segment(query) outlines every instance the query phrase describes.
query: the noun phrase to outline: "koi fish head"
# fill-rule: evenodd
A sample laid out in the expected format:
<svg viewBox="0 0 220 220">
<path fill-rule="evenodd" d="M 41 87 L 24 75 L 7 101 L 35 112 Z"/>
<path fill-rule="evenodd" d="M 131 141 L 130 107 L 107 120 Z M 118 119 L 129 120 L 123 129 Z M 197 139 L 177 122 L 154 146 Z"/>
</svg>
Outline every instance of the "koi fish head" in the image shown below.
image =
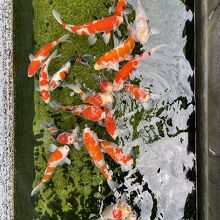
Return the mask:
<svg viewBox="0 0 220 220">
<path fill-rule="evenodd" d="M 41 67 L 41 63 L 40 60 L 35 60 L 33 59 L 29 65 L 28 70 L 28 77 L 32 77 L 39 69 Z"/>
<path fill-rule="evenodd" d="M 43 90 L 40 91 L 42 99 L 43 99 L 45 103 L 49 103 L 50 101 L 50 94 L 48 90 L 43 89 Z"/>
<path fill-rule="evenodd" d="M 100 90 L 104 93 L 112 93 L 114 91 L 114 87 L 112 83 L 108 81 L 104 81 L 100 83 L 99 82 L 99 86 L 98 84 Z"/>
<path fill-rule="evenodd" d="M 127 3 L 127 1 L 125 0 L 118 0 L 118 2 L 116 6 L 115 13 L 116 16 L 121 16 L 122 12 L 126 9 Z"/>
</svg>

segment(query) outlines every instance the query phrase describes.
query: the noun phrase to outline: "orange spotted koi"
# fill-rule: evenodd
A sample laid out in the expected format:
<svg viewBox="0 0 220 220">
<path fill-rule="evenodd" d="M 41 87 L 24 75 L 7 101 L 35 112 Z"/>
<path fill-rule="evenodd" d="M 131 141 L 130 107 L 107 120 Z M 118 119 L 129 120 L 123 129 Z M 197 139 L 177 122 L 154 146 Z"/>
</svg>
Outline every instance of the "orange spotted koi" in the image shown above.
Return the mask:
<svg viewBox="0 0 220 220">
<path fill-rule="evenodd" d="M 84 65 L 88 65 L 88 63 L 90 59 L 91 55 L 84 55 L 82 58 L 78 57 L 72 59 L 67 62 L 55 73 L 50 81 L 50 90 L 52 91 L 61 86 L 66 78 L 69 72 L 72 65 L 76 63 L 80 63 Z"/>
<path fill-rule="evenodd" d="M 57 166 L 60 166 L 64 164 L 65 163 L 69 165 L 71 164 L 71 161 L 67 158 L 69 151 L 70 150 L 68 146 L 65 145 L 65 146 L 58 148 L 54 145 L 50 145 L 50 150 L 52 153 L 48 161 L 47 166 L 45 171 L 44 176 L 41 180 L 39 184 L 32 190 L 31 195 L 32 196 L 39 190 L 43 187 L 46 182 L 51 178 Z"/>
<path fill-rule="evenodd" d="M 123 87 L 123 83 L 128 80 L 128 79 L 132 73 L 136 70 L 139 63 L 146 58 L 152 55 L 153 52 L 160 47 L 164 46 L 165 45 L 161 45 L 157 46 L 148 51 L 147 51 L 140 55 L 136 55 L 136 57 L 127 62 L 117 73 L 115 76 L 113 84 L 114 88 L 119 90 Z"/>
<path fill-rule="evenodd" d="M 131 94 L 133 98 L 137 100 L 137 101 L 144 102 L 148 101 L 150 99 L 150 95 L 149 92 L 137 85 L 131 84 L 125 84 L 124 86 L 124 90 L 128 92 L 130 94 Z"/>
<path fill-rule="evenodd" d="M 60 130 L 56 127 L 54 126 L 54 122 L 52 119 L 52 121 L 48 123 L 46 122 L 42 122 L 41 125 L 42 127 L 47 128 L 50 132 L 51 135 L 59 144 L 64 145 L 74 145 L 76 149 L 79 149 L 78 138 L 79 129 L 78 127 L 74 129 L 73 129 L 71 133 L 65 132 L 64 132 Z"/>
<path fill-rule="evenodd" d="M 41 96 L 45 103 L 49 103 L 50 99 L 50 92 L 49 81 L 48 68 L 51 61 L 53 59 L 57 57 L 57 50 L 55 50 L 42 66 L 39 76 L 39 87 Z"/>
<path fill-rule="evenodd" d="M 30 56 L 31 61 L 28 67 L 28 76 L 31 77 L 39 70 L 44 62 L 47 58 L 52 49 L 57 45 L 62 42 L 67 42 L 69 37 L 69 35 L 65 35 L 59 39 L 47 44 L 41 49 L 39 51 L 35 56 L 31 55 Z"/>
<path fill-rule="evenodd" d="M 84 145 L 87 149 L 89 154 L 94 162 L 96 167 L 97 167 L 106 179 L 110 188 L 113 190 L 116 188 L 117 188 L 118 184 L 112 180 L 112 172 L 109 171 L 104 160 L 103 154 L 102 154 L 99 141 L 97 136 L 96 133 L 95 133 L 88 128 L 85 128 L 83 132 L 83 141 Z"/>
<path fill-rule="evenodd" d="M 119 63 L 127 59 L 130 59 L 130 55 L 132 52 L 134 48 L 135 44 L 135 40 L 132 33 L 131 35 L 130 33 L 129 37 L 115 48 L 106 53 L 97 60 L 94 66 L 95 71 L 96 70 L 100 70 L 104 68 L 111 69 L 118 71 L 119 67 Z"/>
<path fill-rule="evenodd" d="M 77 85 L 67 85 L 65 86 L 73 90 L 73 93 L 70 94 L 76 93 L 79 94 L 83 102 L 93 105 L 101 107 L 105 106 L 106 107 L 111 107 L 111 106 L 113 102 L 113 98 L 112 94 L 108 93 L 96 93 L 92 95 L 88 95 L 85 93 L 80 89 L 80 85 L 76 84 Z"/>
<path fill-rule="evenodd" d="M 96 106 L 91 105 L 87 104 L 75 106 L 61 106 L 59 103 L 53 102 L 48 103 L 54 108 L 58 110 L 64 110 L 72 113 L 73 115 L 82 117 L 86 119 L 86 120 L 95 121 L 99 121 L 103 120 L 106 116 L 106 114 L 104 110 Z"/>
<path fill-rule="evenodd" d="M 91 22 L 90 22 L 83 24 L 77 25 L 73 25 L 67 24 L 63 22 L 60 15 L 56 10 L 52 10 L 53 15 L 57 21 L 59 23 L 67 30 L 75 34 L 86 36 L 90 36 L 89 39 L 90 44 L 94 44 L 95 43 L 97 39 L 95 36 L 95 34 L 100 33 L 104 33 L 103 37 L 106 44 L 109 42 L 110 37 L 110 33 L 112 30 L 116 30 L 118 26 L 123 23 L 123 18 L 124 17 L 115 15 L 104 18 Z"/>
<path fill-rule="evenodd" d="M 113 143 L 105 140 L 100 140 L 100 144 L 103 152 L 108 154 L 115 162 L 123 166 L 132 166 L 133 164 L 133 160 L 131 156 L 124 153 L 122 152 L 124 151 Z"/>
<path fill-rule="evenodd" d="M 117 135 L 118 137 L 118 133 L 117 131 L 115 119 L 110 110 L 109 109 L 105 109 L 105 115 L 106 115 L 104 120 L 104 124 L 107 130 L 107 131 L 113 139 L 116 139 Z"/>
</svg>

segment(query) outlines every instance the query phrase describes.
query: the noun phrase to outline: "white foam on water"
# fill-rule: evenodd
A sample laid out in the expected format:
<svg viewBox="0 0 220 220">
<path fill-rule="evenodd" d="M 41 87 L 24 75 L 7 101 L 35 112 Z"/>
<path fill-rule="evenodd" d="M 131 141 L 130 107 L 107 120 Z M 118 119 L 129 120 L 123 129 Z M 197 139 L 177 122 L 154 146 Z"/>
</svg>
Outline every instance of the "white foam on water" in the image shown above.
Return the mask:
<svg viewBox="0 0 220 220">
<path fill-rule="evenodd" d="M 14 175 L 13 170 L 14 162 L 13 158 L 14 130 L 14 105 L 13 82 L 13 46 L 12 23 L 13 19 L 12 14 L 12 0 L 0 0 L 0 128 L 1 132 L 0 137 L 0 220 L 6 220 L 13 219 L 14 213 L 14 204 L 13 199 L 14 185 L 13 181 Z"/>
<path fill-rule="evenodd" d="M 137 184 L 132 176 L 133 170 L 130 171 L 124 183 L 127 188 L 128 194 L 134 191 L 138 192 L 135 200 L 141 210 L 141 214 L 139 219 L 144 220 L 150 219 L 152 212 L 154 202 L 157 201 L 157 209 L 156 218 L 169 220 L 174 219 L 182 219 L 184 215 L 184 209 L 187 197 L 195 187 L 193 182 L 190 182 L 186 177 L 186 172 L 194 166 L 195 155 L 187 151 L 188 143 L 187 123 L 195 107 L 191 104 L 193 97 L 193 93 L 190 86 L 189 77 L 193 76 L 193 72 L 189 63 L 186 59 L 183 50 L 187 39 L 182 37 L 183 31 L 186 21 L 192 19 L 192 13 L 186 10 L 185 5 L 179 0 L 171 0 L 167 1 L 161 0 L 151 0 L 145 1 L 140 1 L 147 10 L 147 15 L 150 20 L 150 25 L 161 33 L 157 35 L 151 36 L 148 42 L 143 46 L 145 50 L 150 49 L 159 44 L 168 44 L 168 46 L 161 48 L 150 57 L 143 61 L 131 77 L 130 81 L 137 79 L 140 80 L 140 85 L 150 91 L 151 93 L 159 95 L 159 99 L 156 103 L 152 103 L 145 111 L 142 104 L 134 102 L 132 98 L 125 92 L 121 92 L 117 94 L 116 103 L 114 111 L 120 115 L 117 119 L 117 125 L 119 129 L 119 143 L 128 153 L 135 146 L 139 147 L 139 154 L 136 167 L 143 177 L 143 184 Z M 136 0 L 127 1 L 136 8 Z M 148 185 L 149 190 L 143 190 L 144 184 Z"/>
</svg>

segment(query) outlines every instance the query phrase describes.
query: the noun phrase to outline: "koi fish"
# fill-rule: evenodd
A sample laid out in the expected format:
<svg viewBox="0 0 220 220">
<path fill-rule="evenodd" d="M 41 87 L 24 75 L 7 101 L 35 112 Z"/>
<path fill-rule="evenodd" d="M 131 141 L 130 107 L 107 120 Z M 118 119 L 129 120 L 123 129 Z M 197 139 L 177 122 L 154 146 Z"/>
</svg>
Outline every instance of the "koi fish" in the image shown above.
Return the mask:
<svg viewBox="0 0 220 220">
<path fill-rule="evenodd" d="M 41 69 L 39 76 L 39 87 L 41 96 L 45 103 L 49 103 L 50 99 L 50 92 L 49 81 L 48 68 L 51 61 L 52 60 L 57 57 L 57 51 L 56 49 L 46 61 Z"/>
<path fill-rule="evenodd" d="M 123 17 L 121 16 L 117 16 L 115 15 L 104 18 L 91 22 L 90 22 L 83 24 L 77 25 L 73 25 L 67 24 L 63 22 L 60 15 L 56 10 L 52 10 L 53 15 L 57 21 L 59 23 L 67 30 L 73 33 L 78 35 L 89 36 L 89 40 L 90 44 L 96 44 L 94 43 L 98 40 L 97 39 L 95 36 L 95 34 L 100 33 L 104 33 L 103 36 L 104 40 L 106 44 L 109 42 L 110 37 L 110 33 L 113 29 L 114 30 L 123 23 Z"/>
<path fill-rule="evenodd" d="M 77 84 L 75 85 L 65 85 L 69 88 L 72 89 L 74 93 L 76 93 L 80 95 L 82 101 L 89 104 L 101 107 L 106 106 L 112 107 L 111 106 L 113 102 L 113 98 L 112 94 L 108 93 L 96 93 L 92 95 L 88 95 L 81 90 L 79 85 Z"/>
<path fill-rule="evenodd" d="M 69 37 L 69 35 L 64 35 L 63 37 L 59 38 L 59 39 L 47 44 L 41 49 L 39 51 L 34 57 L 34 55 L 30 55 L 31 62 L 30 63 L 28 67 L 28 77 L 32 77 L 41 67 L 44 62 L 47 58 L 52 49 L 57 45 L 62 42 L 67 42 Z"/>
<path fill-rule="evenodd" d="M 84 65 L 88 65 L 88 63 L 90 59 L 91 55 L 84 55 L 81 59 L 80 57 L 74 58 L 72 59 L 67 62 L 55 73 L 50 81 L 50 90 L 52 91 L 56 89 L 57 88 L 62 85 L 68 74 L 72 65 L 74 65 L 76 63 L 80 63 Z"/>
<path fill-rule="evenodd" d="M 100 144 L 98 138 L 96 134 L 88 128 L 85 128 L 83 132 L 83 141 L 84 145 L 87 149 L 89 154 L 93 160 L 95 164 L 95 165 L 100 171 L 106 179 L 109 186 L 112 190 L 116 190 L 114 189 L 118 187 L 118 184 L 112 180 L 112 175 L 110 171 L 108 169 L 104 160 L 104 158 L 100 148 Z"/>
<path fill-rule="evenodd" d="M 98 140 L 100 141 L 100 145 L 103 152 L 108 154 L 115 162 L 123 166 L 132 166 L 133 164 L 133 160 L 131 156 L 129 155 L 124 154 L 122 149 L 118 147 L 113 143 L 105 140 Z"/>
<path fill-rule="evenodd" d="M 118 70 L 119 68 L 119 63 L 127 59 L 129 59 L 131 58 L 130 54 L 131 54 L 134 48 L 135 44 L 135 39 L 133 36 L 133 34 L 130 34 L 129 37 L 115 48 L 106 53 L 97 60 L 94 66 L 95 71 L 96 70 L 100 70 L 104 68 Z"/>
<path fill-rule="evenodd" d="M 58 148 L 54 145 L 50 145 L 50 150 L 52 153 L 48 161 L 47 166 L 45 171 L 44 176 L 41 180 L 39 184 L 32 190 L 31 195 L 32 196 L 39 190 L 43 187 L 46 182 L 51 178 L 57 166 L 60 166 L 64 164 L 65 163 L 69 165 L 71 164 L 71 161 L 67 158 L 69 151 L 70 150 L 68 146 L 65 145 L 65 146 Z"/>
<path fill-rule="evenodd" d="M 106 207 L 104 211 L 102 212 L 101 216 L 102 217 L 97 220 L 137 220 L 137 216 L 133 213 L 131 206 L 127 203 L 126 198 L 123 194 L 121 198 L 116 204 L 113 204 Z"/>
<path fill-rule="evenodd" d="M 115 15 L 118 16 L 122 16 L 122 12 L 126 9 L 127 4 L 127 0 L 118 0 L 115 11 Z"/>
<path fill-rule="evenodd" d="M 125 84 L 124 86 L 124 90 L 128 92 L 132 97 L 138 101 L 143 102 L 145 102 L 149 100 L 150 99 L 150 95 L 149 92 L 137 85 L 131 84 Z"/>
<path fill-rule="evenodd" d="M 163 46 L 165 46 L 165 44 L 161 45 L 159 45 L 155 47 L 150 50 L 147 51 L 140 55 L 136 55 L 135 58 L 134 58 L 130 60 L 119 70 L 115 76 L 114 80 L 113 85 L 116 91 L 122 89 L 123 85 L 123 84 L 137 68 L 139 63 L 146 58 L 152 55 L 153 52 L 159 48 Z"/>
<path fill-rule="evenodd" d="M 96 106 L 91 106 L 93 105 L 86 104 L 75 106 L 63 106 L 58 103 L 54 102 L 50 102 L 49 104 L 54 108 L 58 110 L 63 110 L 71 112 L 73 115 L 82 117 L 87 120 L 94 121 L 98 121 L 103 120 L 106 116 L 106 114 L 104 110 Z"/>
<path fill-rule="evenodd" d="M 112 93 L 114 92 L 114 87 L 112 83 L 108 81 L 103 81 L 99 83 L 98 86 L 101 91 L 101 92 L 105 93 L 109 93 L 107 94 Z"/>
<path fill-rule="evenodd" d="M 105 112 L 104 124 L 106 128 L 109 135 L 115 140 L 118 135 L 118 134 L 116 126 L 115 118 L 114 117 L 109 109 L 106 109 L 104 110 Z"/>
<path fill-rule="evenodd" d="M 42 122 L 41 125 L 42 127 L 47 128 L 50 132 L 51 135 L 59 144 L 64 145 L 69 145 L 73 144 L 75 147 L 75 148 L 79 150 L 80 149 L 77 138 L 78 137 L 79 129 L 78 127 L 74 129 L 73 129 L 71 133 L 65 132 L 64 132 L 60 130 L 54 126 L 54 121 L 52 121 L 48 123 L 46 122 Z"/>
</svg>

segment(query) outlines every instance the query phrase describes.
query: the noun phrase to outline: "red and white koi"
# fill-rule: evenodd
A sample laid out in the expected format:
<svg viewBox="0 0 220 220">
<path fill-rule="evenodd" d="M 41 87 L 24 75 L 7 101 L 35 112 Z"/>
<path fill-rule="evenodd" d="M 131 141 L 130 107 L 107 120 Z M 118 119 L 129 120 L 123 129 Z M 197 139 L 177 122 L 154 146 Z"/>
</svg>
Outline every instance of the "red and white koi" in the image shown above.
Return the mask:
<svg viewBox="0 0 220 220">
<path fill-rule="evenodd" d="M 44 62 L 47 58 L 49 54 L 55 46 L 62 42 L 67 42 L 69 37 L 69 35 L 64 35 L 63 37 L 59 38 L 59 39 L 47 44 L 41 49 L 37 53 L 36 55 L 30 55 L 31 62 L 30 63 L 28 67 L 28 76 L 31 77 L 39 70 Z"/>
<path fill-rule="evenodd" d="M 105 106 L 106 107 L 111 107 L 113 102 L 113 95 L 109 93 L 97 93 L 90 95 L 88 95 L 81 90 L 80 85 L 76 84 L 77 85 L 67 85 L 65 86 L 73 90 L 73 92 L 79 94 L 83 102 L 93 105 L 101 107 Z"/>
<path fill-rule="evenodd" d="M 51 135 L 59 144 L 64 145 L 74 145 L 76 149 L 80 150 L 79 149 L 78 137 L 79 129 L 78 127 L 72 130 L 72 132 L 70 133 L 59 130 L 58 128 L 54 126 L 54 122 L 52 121 L 48 123 L 47 122 L 43 122 L 41 123 L 42 127 L 47 128 L 50 132 Z"/>
<path fill-rule="evenodd" d="M 73 115 L 82 117 L 87 120 L 94 121 L 100 121 L 104 119 L 105 119 L 106 115 L 105 111 L 99 107 L 87 104 L 80 105 L 76 106 L 63 106 L 58 103 L 54 102 L 50 102 L 49 104 L 54 108 L 58 110 L 64 110 L 72 113 Z"/>
<path fill-rule="evenodd" d="M 100 171 L 106 179 L 110 188 L 114 191 L 116 187 L 117 189 L 118 184 L 112 180 L 112 172 L 108 170 L 108 169 L 104 160 L 103 154 L 102 154 L 99 141 L 97 136 L 96 133 L 95 133 L 88 128 L 85 128 L 83 132 L 83 141 L 84 145 L 87 149 L 96 166 Z"/>
<path fill-rule="evenodd" d="M 120 26 L 123 22 L 123 18 L 124 17 L 115 15 L 104 18 L 83 24 L 77 25 L 73 25 L 67 24 L 63 22 L 60 15 L 56 10 L 52 10 L 53 15 L 58 22 L 59 23 L 67 30 L 75 34 L 80 35 L 86 36 L 90 36 L 89 39 L 90 44 L 94 44 L 95 43 L 97 39 L 95 36 L 95 34 L 100 33 L 104 33 L 103 36 L 104 40 L 106 44 L 109 42 L 110 37 L 110 33 L 112 30 L 116 30 L 116 28 Z"/>
<path fill-rule="evenodd" d="M 69 151 L 70 150 L 68 146 L 65 145 L 65 146 L 58 148 L 54 145 L 52 145 L 54 144 L 50 145 L 50 150 L 52 153 L 48 161 L 46 170 L 45 171 L 44 176 L 41 180 L 39 184 L 32 190 L 31 195 L 32 196 L 45 185 L 45 184 L 52 176 L 57 166 L 60 166 L 64 164 L 65 163 L 69 165 L 71 164 L 71 161 L 67 158 Z"/>
<path fill-rule="evenodd" d="M 125 84 L 124 86 L 124 90 L 128 92 L 132 97 L 138 101 L 142 102 L 146 102 L 150 99 L 150 95 L 148 91 L 138 85 L 130 84 Z"/>
<path fill-rule="evenodd" d="M 116 123 L 115 119 L 113 115 L 109 109 L 106 109 L 104 110 L 105 112 L 104 125 L 106 128 L 109 135 L 115 140 L 118 135 L 117 129 L 116 127 Z"/>
<path fill-rule="evenodd" d="M 114 87 L 112 83 L 108 81 L 103 81 L 99 83 L 98 86 L 101 91 L 101 92 L 110 94 L 114 92 Z"/>
<path fill-rule="evenodd" d="M 72 59 L 67 62 L 55 73 L 50 81 L 50 90 L 52 91 L 54 90 L 63 84 L 69 72 L 72 65 L 76 63 L 80 63 L 84 65 L 88 65 L 88 63 L 90 59 L 91 55 L 84 55 L 82 58 L 78 57 Z"/>
<path fill-rule="evenodd" d="M 48 68 L 51 61 L 52 60 L 57 57 L 57 50 L 55 50 L 42 66 L 39 76 L 39 87 L 41 96 L 45 103 L 49 103 L 51 95 L 50 94 L 49 79 Z"/>
<path fill-rule="evenodd" d="M 104 68 L 111 69 L 118 71 L 119 67 L 119 63 L 127 59 L 129 59 L 131 58 L 130 54 L 131 54 L 134 48 L 135 44 L 135 39 L 133 36 L 133 34 L 130 34 L 129 37 L 115 48 L 106 53 L 97 60 L 94 66 L 95 71 L 96 70 L 100 70 Z"/>
<path fill-rule="evenodd" d="M 100 140 L 100 142 L 101 148 L 103 152 L 108 154 L 114 161 L 122 166 L 132 166 L 133 164 L 133 160 L 131 156 L 124 153 L 122 149 L 120 148 L 115 144 L 111 142 L 104 140 Z"/>
<path fill-rule="evenodd" d="M 131 75 L 137 68 L 139 63 L 146 58 L 152 55 L 153 52 L 159 48 L 166 45 L 159 45 L 147 51 L 140 55 L 136 55 L 135 58 L 134 58 L 130 60 L 119 70 L 115 76 L 113 84 L 115 90 L 119 90 L 123 88 L 123 86 L 124 82 L 128 80 L 128 79 Z"/>
<path fill-rule="evenodd" d="M 110 205 L 106 207 L 104 211 L 102 212 L 101 216 L 102 217 L 97 220 L 137 220 L 137 216 L 133 213 L 131 206 L 128 204 L 124 195 L 122 195 L 121 199 L 115 204 Z"/>
</svg>

